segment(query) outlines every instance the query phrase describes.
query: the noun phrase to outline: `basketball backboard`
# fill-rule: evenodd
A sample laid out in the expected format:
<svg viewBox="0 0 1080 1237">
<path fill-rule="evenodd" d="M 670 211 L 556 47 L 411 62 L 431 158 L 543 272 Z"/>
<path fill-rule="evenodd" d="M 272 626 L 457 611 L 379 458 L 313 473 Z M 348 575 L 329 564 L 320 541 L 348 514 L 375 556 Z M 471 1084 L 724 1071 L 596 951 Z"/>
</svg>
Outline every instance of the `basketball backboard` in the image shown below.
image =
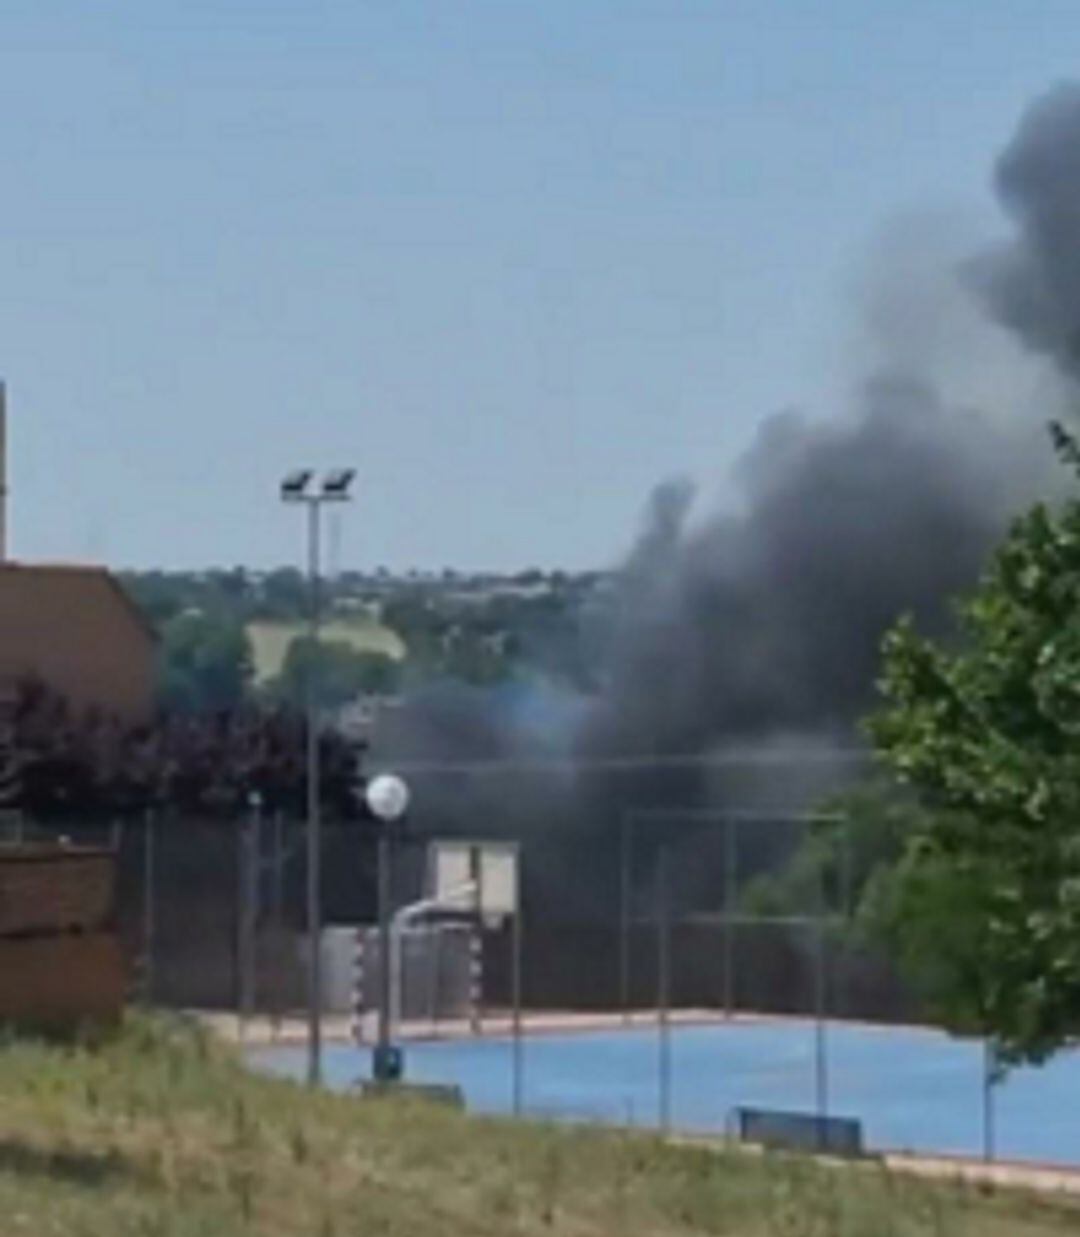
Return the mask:
<svg viewBox="0 0 1080 1237">
<path fill-rule="evenodd" d="M 516 843 L 451 839 L 434 840 L 429 849 L 428 872 L 429 893 L 432 898 L 461 901 L 462 891 L 472 886 L 473 908 L 487 923 L 517 915 L 519 902 L 519 849 Z"/>
</svg>

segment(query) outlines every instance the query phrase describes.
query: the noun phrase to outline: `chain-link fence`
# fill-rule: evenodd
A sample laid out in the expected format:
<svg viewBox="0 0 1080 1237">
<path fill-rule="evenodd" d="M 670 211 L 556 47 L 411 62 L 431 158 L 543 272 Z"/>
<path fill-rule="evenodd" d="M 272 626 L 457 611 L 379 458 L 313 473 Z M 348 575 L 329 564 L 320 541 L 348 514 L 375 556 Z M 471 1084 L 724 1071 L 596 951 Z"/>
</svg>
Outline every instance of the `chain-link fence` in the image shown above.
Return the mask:
<svg viewBox="0 0 1080 1237">
<path fill-rule="evenodd" d="M 804 1117 L 818 1139 L 832 1138 L 837 1117 L 860 1121 L 869 1146 L 1061 1159 L 1061 1111 L 1048 1123 L 1045 1090 L 1060 1091 L 1061 1079 L 1026 1071 L 995 1089 L 984 1048 L 917 1027 L 921 1009 L 890 958 L 861 943 L 849 929 L 857 873 L 841 817 L 824 812 L 734 803 L 729 789 L 714 805 L 703 795 L 690 807 L 623 802 L 588 829 L 516 830 L 499 816 L 469 813 L 469 833 L 512 838 L 520 845 L 522 896 L 518 916 L 498 924 L 436 906 L 410 924 L 397 953 L 392 1034 L 408 1045 L 406 1077 L 456 1085 L 480 1109 L 713 1132 L 787 1113 L 792 1138 Z M 236 821 L 190 820 L 159 811 L 134 820 L 89 822 L 62 830 L 71 841 L 110 845 L 118 856 L 118 926 L 132 964 L 132 998 L 152 1005 L 233 1014 L 251 1044 L 281 1046 L 261 1064 L 302 1072 L 307 991 L 306 823 L 253 809 Z M 348 1085 L 367 1073 L 381 990 L 374 824 L 322 825 L 322 975 L 323 1075 L 330 1085 Z M 438 819 L 433 790 L 420 786 L 414 818 L 392 848 L 391 904 L 415 904 L 430 894 L 426 863 L 431 840 L 463 825 Z M 9 839 L 57 838 L 58 831 L 12 818 L 2 823 Z M 1080 1153 L 1080 1124 L 1068 1133 Z M 1051 1068 L 1073 1070 L 1071 1057 Z"/>
<path fill-rule="evenodd" d="M 163 812 L 148 812 L 135 819 L 69 822 L 51 827 L 13 813 L 3 822 L 3 838 L 10 843 L 56 842 L 107 847 L 115 853 L 117 865 L 116 925 L 129 961 L 133 1001 L 171 1008 L 231 1012 L 250 1017 L 261 1014 L 280 1019 L 301 1008 L 306 999 L 303 945 L 305 938 L 305 829 L 302 822 L 252 813 L 234 822 L 186 819 Z M 357 842 L 357 827 L 327 825 L 321 830 L 324 861 L 324 915 L 327 922 L 360 922 L 370 901 L 371 857 Z"/>
</svg>

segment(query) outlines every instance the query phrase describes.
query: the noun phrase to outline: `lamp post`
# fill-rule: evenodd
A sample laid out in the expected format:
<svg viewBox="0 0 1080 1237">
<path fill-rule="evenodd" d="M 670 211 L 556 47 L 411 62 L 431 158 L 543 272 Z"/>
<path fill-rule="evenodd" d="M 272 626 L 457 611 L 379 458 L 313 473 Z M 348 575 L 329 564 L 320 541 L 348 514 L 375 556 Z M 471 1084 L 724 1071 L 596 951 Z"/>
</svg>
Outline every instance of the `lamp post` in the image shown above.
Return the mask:
<svg viewBox="0 0 1080 1237">
<path fill-rule="evenodd" d="M 321 844 L 317 655 L 322 606 L 320 572 L 320 518 L 324 504 L 347 501 L 355 472 L 349 468 L 328 472 L 313 489 L 314 472 L 308 468 L 291 472 L 281 483 L 281 498 L 285 502 L 306 506 L 308 523 L 309 648 L 305 688 L 306 734 L 307 888 L 306 892 L 308 931 L 308 1084 L 316 1087 L 321 1081 Z"/>
<path fill-rule="evenodd" d="M 380 952 L 380 994 L 377 1039 L 373 1060 L 373 1076 L 376 1083 L 389 1083 L 397 1080 L 401 1073 L 401 1055 L 391 1042 L 390 1008 L 391 1000 L 391 964 L 390 929 L 391 925 L 390 850 L 392 826 L 404 816 L 408 806 L 410 794 L 407 784 L 397 775 L 383 774 L 372 779 L 366 786 L 364 795 L 367 806 L 379 823 L 377 869 L 378 893 L 378 917 Z"/>
</svg>

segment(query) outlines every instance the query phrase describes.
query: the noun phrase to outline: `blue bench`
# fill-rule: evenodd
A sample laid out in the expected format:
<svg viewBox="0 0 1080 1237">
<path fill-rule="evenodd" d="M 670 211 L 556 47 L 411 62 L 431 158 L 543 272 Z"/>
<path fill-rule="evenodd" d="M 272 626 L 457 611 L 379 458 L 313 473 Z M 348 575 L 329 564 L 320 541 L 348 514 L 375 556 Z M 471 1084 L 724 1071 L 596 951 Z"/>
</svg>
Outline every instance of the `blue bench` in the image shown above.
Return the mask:
<svg viewBox="0 0 1080 1237">
<path fill-rule="evenodd" d="M 860 1156 L 864 1152 L 861 1122 L 855 1119 L 839 1117 L 825 1117 L 810 1113 L 738 1107 L 733 1112 L 735 1131 L 740 1140 L 779 1149 L 819 1152 L 849 1156 Z"/>
</svg>

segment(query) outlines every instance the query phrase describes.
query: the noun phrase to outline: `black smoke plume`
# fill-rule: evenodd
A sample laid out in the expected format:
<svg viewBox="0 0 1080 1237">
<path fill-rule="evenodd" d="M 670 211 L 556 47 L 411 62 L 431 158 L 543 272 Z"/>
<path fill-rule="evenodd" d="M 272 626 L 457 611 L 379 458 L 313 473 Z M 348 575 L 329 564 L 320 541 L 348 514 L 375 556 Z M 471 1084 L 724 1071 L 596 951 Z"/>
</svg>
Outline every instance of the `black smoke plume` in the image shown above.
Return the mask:
<svg viewBox="0 0 1080 1237">
<path fill-rule="evenodd" d="M 1059 85 L 1029 108 L 1016 133 L 997 163 L 996 182 L 1001 202 L 1020 230 L 1016 239 L 972 264 L 972 278 L 993 315 L 1035 351 L 1049 356 L 1068 374 L 1080 377 L 1080 84 Z"/>
<path fill-rule="evenodd" d="M 949 378 L 954 362 L 965 358 L 970 369 L 1023 367 L 1019 352 L 976 304 L 1069 376 L 1080 372 L 1080 86 L 1053 92 L 1030 111 L 998 164 L 997 189 L 1020 230 L 1014 242 L 925 279 L 901 262 L 869 316 L 877 333 L 873 364 L 844 411 L 820 420 L 789 412 L 767 418 L 736 470 L 738 502 L 700 518 L 692 486 L 678 480 L 659 487 L 648 504 L 643 530 L 618 575 L 601 692 L 570 702 L 553 690 L 538 704 L 526 689 L 492 694 L 445 686 L 405 703 L 391 742 L 376 744 L 377 756 L 525 761 L 562 755 L 566 767 L 474 775 L 461 771 L 422 777 L 417 796 L 434 828 L 557 834 L 561 826 L 595 842 L 595 861 L 564 864 L 560 886 L 565 903 L 576 885 L 591 899 L 597 871 L 613 868 L 611 842 L 628 809 L 747 806 L 766 801 L 804 804 L 823 784 L 799 763 L 758 775 L 677 759 L 780 745 L 812 753 L 857 742 L 857 721 L 872 703 L 882 635 L 901 613 L 912 613 L 926 631 L 946 632 L 951 599 L 971 586 L 1012 514 L 1043 488 L 1050 458 L 1044 423 L 1059 411 L 1060 384 L 1032 381 L 1028 397 L 1004 408 L 969 405 Z M 642 758 L 638 768 L 611 767 L 623 758 Z M 955 332 L 956 312 L 971 320 Z"/>
<path fill-rule="evenodd" d="M 882 631 L 902 612 L 910 611 L 926 625 L 941 626 L 945 599 L 972 581 L 1008 511 L 1011 437 L 972 412 L 947 406 L 918 375 L 879 374 L 864 385 L 852 420 L 814 425 L 790 412 L 766 420 L 739 472 L 746 498 L 741 512 L 691 524 L 685 488 L 658 490 L 647 528 L 622 580 L 627 597 L 624 625 L 615 635 L 610 687 L 590 722 L 588 747 L 646 753 L 697 751 L 730 741 L 751 742 L 799 732 L 850 741 L 851 723 L 869 704 Z"/>
</svg>

